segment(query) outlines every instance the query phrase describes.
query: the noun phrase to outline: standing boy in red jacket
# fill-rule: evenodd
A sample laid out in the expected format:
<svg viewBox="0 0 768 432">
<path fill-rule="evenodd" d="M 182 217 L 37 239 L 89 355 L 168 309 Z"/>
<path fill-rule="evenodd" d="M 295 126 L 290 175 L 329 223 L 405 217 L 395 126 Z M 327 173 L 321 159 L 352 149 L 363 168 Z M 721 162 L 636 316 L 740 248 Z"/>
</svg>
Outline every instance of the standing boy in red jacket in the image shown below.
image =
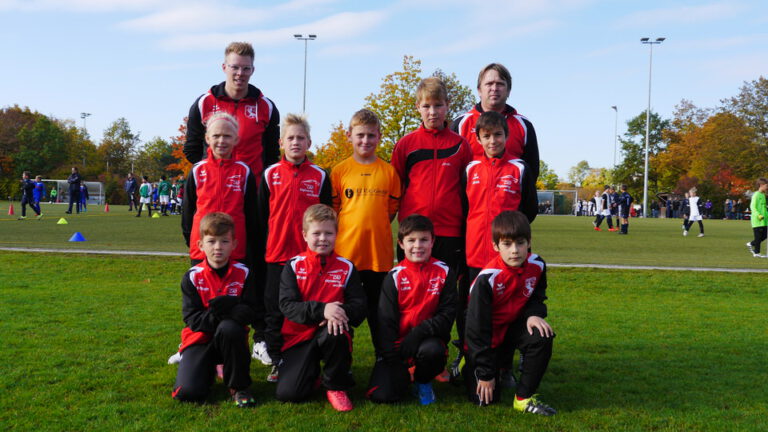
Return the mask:
<svg viewBox="0 0 768 432">
<path fill-rule="evenodd" d="M 265 313 L 265 342 L 257 342 L 254 346 L 254 357 L 263 363 L 272 365 L 272 369 L 266 379 L 271 382 L 277 382 L 277 365 L 280 359 L 282 315 L 279 310 L 279 296 L 280 276 L 287 261 L 306 250 L 306 244 L 302 237 L 302 220 L 304 213 L 309 206 L 320 203 L 332 205 L 330 178 L 323 169 L 309 161 L 306 155 L 311 145 L 310 127 L 305 117 L 289 113 L 284 119 L 281 129 L 280 145 L 284 152 L 283 158 L 265 170 L 260 183 L 258 198 L 258 212 L 261 225 L 266 232 L 265 258 L 266 264 L 266 282 L 264 295 Z"/>
<path fill-rule="evenodd" d="M 223 364 L 223 381 L 229 388 L 233 399 L 238 408 L 256 405 L 249 389 L 252 381 L 249 373 L 250 357 L 247 339 L 248 327 L 256 319 L 255 304 L 257 300 L 252 286 L 247 283 L 249 268 L 229 258 L 238 243 L 234 236 L 235 225 L 233 220 L 228 214 L 216 212 L 207 214 L 200 222 L 200 237 L 198 245 L 205 255 L 205 259 L 187 271 L 181 281 L 183 318 L 186 326 L 182 331 L 181 355 L 174 389 L 172 394 L 175 399 L 183 401 L 204 402 L 210 391 L 216 372 L 216 364 Z"/>
<path fill-rule="evenodd" d="M 404 250 L 405 259 L 389 272 L 384 281 L 379 302 L 380 343 L 382 357 L 377 360 L 372 373 L 368 394 L 371 401 L 388 403 L 401 400 L 408 392 L 410 381 L 408 366 L 414 366 L 414 381 L 418 398 L 422 406 L 436 402 L 431 382 L 444 368 L 447 357 L 447 344 L 456 310 L 455 274 L 446 264 L 433 258 L 431 254 L 435 239 L 431 221 L 423 216 L 414 214 L 407 217 L 400 223 L 398 233 L 398 244 Z"/>
<path fill-rule="evenodd" d="M 289 260 L 284 267 L 281 276 L 279 298 L 279 309 L 285 317 L 281 333 L 283 341 L 276 393 L 277 400 L 288 402 L 299 402 L 308 399 L 321 372 L 321 360 L 323 364 L 321 383 L 326 390 L 327 397 L 333 408 L 339 411 L 352 411 L 353 406 L 346 392 L 355 384 L 351 372 L 353 327 L 357 326 L 364 320 L 366 311 L 366 299 L 356 268 L 352 262 L 337 255 L 334 251 L 337 228 L 337 217 L 333 209 L 323 204 L 315 204 L 307 209 L 303 218 L 302 233 L 307 245 L 307 251 Z"/>
</svg>

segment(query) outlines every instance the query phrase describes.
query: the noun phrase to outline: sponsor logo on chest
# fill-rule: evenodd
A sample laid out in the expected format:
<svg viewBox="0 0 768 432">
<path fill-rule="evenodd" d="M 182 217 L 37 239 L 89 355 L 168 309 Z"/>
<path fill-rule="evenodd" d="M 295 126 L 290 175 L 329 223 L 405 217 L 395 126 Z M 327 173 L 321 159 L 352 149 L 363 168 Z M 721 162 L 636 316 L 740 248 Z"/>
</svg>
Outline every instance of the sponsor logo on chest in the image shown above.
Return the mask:
<svg viewBox="0 0 768 432">
<path fill-rule="evenodd" d="M 506 175 L 499 178 L 497 182 L 496 188 L 500 189 L 507 193 L 514 194 L 518 193 L 516 186 L 519 182 L 519 180 L 516 176 L 512 175 Z"/>
<path fill-rule="evenodd" d="M 299 191 L 311 197 L 315 197 L 319 196 L 319 190 L 320 184 L 318 180 L 312 179 L 302 180 L 299 187 Z"/>
<path fill-rule="evenodd" d="M 427 293 L 431 295 L 440 295 L 440 288 L 444 285 L 445 279 L 438 276 L 434 277 L 429 280 L 429 285 L 427 289 Z"/>
<path fill-rule="evenodd" d="M 344 282 L 346 279 L 348 271 L 343 269 L 335 269 L 337 270 L 332 270 L 327 273 L 325 278 L 324 283 L 331 286 L 339 288 L 344 286 Z"/>
<path fill-rule="evenodd" d="M 258 119 L 258 109 L 257 105 L 246 105 L 245 108 L 245 114 L 247 118 Z"/>
<path fill-rule="evenodd" d="M 236 282 L 230 282 L 226 287 L 226 295 L 231 296 L 238 296 L 242 290 L 243 288 L 243 283 L 235 281 Z"/>
<path fill-rule="evenodd" d="M 238 192 L 242 191 L 242 175 L 238 174 L 230 176 L 226 179 L 225 186 L 229 189 L 234 192 Z"/>
</svg>

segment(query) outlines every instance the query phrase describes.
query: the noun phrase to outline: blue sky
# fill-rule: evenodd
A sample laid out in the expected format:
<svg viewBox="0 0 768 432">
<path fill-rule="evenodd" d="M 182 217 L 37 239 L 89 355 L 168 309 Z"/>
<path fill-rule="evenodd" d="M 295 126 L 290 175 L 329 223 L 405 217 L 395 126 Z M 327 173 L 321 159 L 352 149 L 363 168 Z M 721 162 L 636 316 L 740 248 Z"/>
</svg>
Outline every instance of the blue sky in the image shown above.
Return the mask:
<svg viewBox="0 0 768 432">
<path fill-rule="evenodd" d="M 195 98 L 224 77 L 221 68 L 223 48 L 233 39 L 253 42 L 256 52 L 256 71 L 251 81 L 273 99 L 282 113 L 301 112 L 304 45 L 291 37 L 295 33 L 317 33 L 318 39 L 309 43 L 307 110 L 316 147 L 326 141 L 331 127 L 363 106 L 365 96 L 377 91 L 382 77 L 400 68 L 404 54 L 420 58 L 426 76 L 438 68 L 456 73 L 462 83 L 475 89 L 478 69 L 491 62 L 502 62 L 512 71 L 513 85 L 510 103 L 531 120 L 537 129 L 541 156 L 562 178 L 581 159 L 596 167 L 611 167 L 614 153 L 614 105 L 618 105 L 619 135 L 624 132 L 624 123 L 647 107 L 649 49 L 638 41 L 642 37 L 666 37 L 664 44 L 654 47 L 652 109 L 668 118 L 683 97 L 702 107 L 716 107 L 721 99 L 735 95 L 741 85 L 768 73 L 768 6 L 761 0 L 698 1 L 468 0 L 343 1 L 323 0 L 247 1 L 151 0 L 0 0 L 1 106 L 17 104 L 62 119 L 74 119 L 81 125 L 80 112 L 90 112 L 86 127 L 97 143 L 108 124 L 123 116 L 145 141 L 173 136 Z"/>
</svg>

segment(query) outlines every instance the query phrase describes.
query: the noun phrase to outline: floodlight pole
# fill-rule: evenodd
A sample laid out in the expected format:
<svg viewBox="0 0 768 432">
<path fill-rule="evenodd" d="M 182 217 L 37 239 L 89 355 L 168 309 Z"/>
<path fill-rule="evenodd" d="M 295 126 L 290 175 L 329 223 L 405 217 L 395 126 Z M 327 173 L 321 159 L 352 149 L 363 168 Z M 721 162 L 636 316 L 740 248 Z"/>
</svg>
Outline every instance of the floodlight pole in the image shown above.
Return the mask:
<svg viewBox="0 0 768 432">
<path fill-rule="evenodd" d="M 80 116 L 83 121 L 83 126 L 84 134 L 87 134 L 86 121 L 87 117 L 88 117 L 92 115 L 91 113 L 82 112 L 81 111 Z M 83 167 L 87 166 L 86 165 L 85 157 L 85 153 L 83 153 Z"/>
<path fill-rule="evenodd" d="M 305 45 L 304 56 L 304 72 L 303 95 L 303 102 L 302 113 L 305 113 L 306 103 L 306 92 L 307 70 L 307 51 L 308 41 L 317 39 L 317 35 L 313 34 L 310 34 L 305 37 L 303 34 L 294 34 L 294 38 L 297 40 L 303 40 Z"/>
<path fill-rule="evenodd" d="M 646 44 L 650 46 L 649 63 L 648 97 L 648 103 L 646 119 L 646 128 L 644 172 L 643 206 L 642 211 L 642 217 L 646 218 L 647 206 L 648 184 L 648 179 L 649 147 L 650 123 L 651 99 L 651 89 L 652 67 L 652 63 L 653 45 L 662 43 L 665 39 L 664 37 L 657 38 L 655 41 L 651 41 L 649 37 L 645 37 L 640 40 L 642 44 Z"/>
<path fill-rule="evenodd" d="M 616 168 L 616 164 L 617 146 L 617 142 L 618 136 L 617 132 L 618 124 L 618 111 L 617 106 L 613 105 L 615 106 L 610 107 L 615 111 L 615 121 L 614 142 L 614 148 L 613 167 L 614 171 Z"/>
</svg>

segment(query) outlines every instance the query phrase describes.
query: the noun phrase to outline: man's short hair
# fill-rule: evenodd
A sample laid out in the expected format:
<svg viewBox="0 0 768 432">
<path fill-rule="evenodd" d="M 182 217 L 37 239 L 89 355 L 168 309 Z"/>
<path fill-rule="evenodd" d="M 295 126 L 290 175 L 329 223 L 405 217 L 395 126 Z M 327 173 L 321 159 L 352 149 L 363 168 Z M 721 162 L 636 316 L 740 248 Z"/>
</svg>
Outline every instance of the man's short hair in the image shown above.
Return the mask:
<svg viewBox="0 0 768 432">
<path fill-rule="evenodd" d="M 399 225 L 398 232 L 398 241 L 402 241 L 405 237 L 414 232 L 428 231 L 434 238 L 434 225 L 428 217 L 418 214 L 411 214 L 402 220 Z"/>
<path fill-rule="evenodd" d="M 623 184 L 622 186 L 621 184 L 621 190 L 623 191 L 627 191 L 628 188 L 627 185 Z"/>
<path fill-rule="evenodd" d="M 165 175 L 161 175 L 161 180 L 164 180 L 162 181 L 166 180 L 166 176 Z"/>
<path fill-rule="evenodd" d="M 314 222 L 321 222 L 332 221 L 336 229 L 338 229 L 337 213 L 332 208 L 324 204 L 314 204 L 305 210 L 302 220 L 302 229 L 305 233 L 308 229 L 310 224 Z"/>
<path fill-rule="evenodd" d="M 149 181 L 148 178 L 148 177 L 149 176 L 146 175 L 142 176 L 142 179 L 147 182 Z"/>
<path fill-rule="evenodd" d="M 251 44 L 247 42 L 232 42 L 225 48 L 225 57 L 231 53 L 237 54 L 237 55 L 250 57 L 253 60 L 255 56 L 254 50 Z"/>
<path fill-rule="evenodd" d="M 230 114 L 226 112 L 221 111 L 217 111 L 212 114 L 205 119 L 206 133 L 207 135 L 207 131 L 210 126 L 217 121 L 224 121 L 228 124 L 233 127 L 237 134 L 239 131 L 239 123 L 235 117 Z"/>
<path fill-rule="evenodd" d="M 502 128 L 506 137 L 509 136 L 509 131 L 508 124 L 505 117 L 500 113 L 493 111 L 488 111 L 481 114 L 475 126 L 475 132 L 479 139 L 481 130 L 491 131 L 498 128 Z"/>
<path fill-rule="evenodd" d="M 764 184 L 768 184 L 768 179 L 764 178 L 765 177 L 761 177 L 756 180 L 756 184 L 757 188 Z"/>
<path fill-rule="evenodd" d="M 492 220 L 492 235 L 493 243 L 496 244 L 503 240 L 510 240 L 514 241 L 518 239 L 523 238 L 530 242 L 531 238 L 531 229 L 527 217 L 522 213 L 518 211 L 503 211 Z"/>
<path fill-rule="evenodd" d="M 368 109 L 361 109 L 353 114 L 349 126 L 350 132 L 354 126 L 376 126 L 380 132 L 381 130 L 381 124 L 380 120 L 376 114 L 372 111 Z"/>
<path fill-rule="evenodd" d="M 498 63 L 491 63 L 483 68 L 478 75 L 477 86 L 478 90 L 480 88 L 483 78 L 486 72 L 490 70 L 495 70 L 499 75 L 507 84 L 507 88 L 510 89 L 512 88 L 512 80 L 511 75 L 508 69 L 504 66 Z"/>
<path fill-rule="evenodd" d="M 235 225 L 232 217 L 226 213 L 220 212 L 213 212 L 206 215 L 201 219 L 199 227 L 200 239 L 207 235 L 214 236 L 222 236 L 231 233 L 234 235 Z"/>
<path fill-rule="evenodd" d="M 429 77 L 422 80 L 419 84 L 416 90 L 416 103 L 418 104 L 425 100 L 433 100 L 449 102 L 447 89 L 443 81 L 438 77 Z"/>
<path fill-rule="evenodd" d="M 307 116 L 289 113 L 283 118 L 283 122 L 281 128 L 281 139 L 285 136 L 286 131 L 289 126 L 299 126 L 303 128 L 308 138 L 310 138 L 310 126 L 306 117 Z"/>
</svg>

